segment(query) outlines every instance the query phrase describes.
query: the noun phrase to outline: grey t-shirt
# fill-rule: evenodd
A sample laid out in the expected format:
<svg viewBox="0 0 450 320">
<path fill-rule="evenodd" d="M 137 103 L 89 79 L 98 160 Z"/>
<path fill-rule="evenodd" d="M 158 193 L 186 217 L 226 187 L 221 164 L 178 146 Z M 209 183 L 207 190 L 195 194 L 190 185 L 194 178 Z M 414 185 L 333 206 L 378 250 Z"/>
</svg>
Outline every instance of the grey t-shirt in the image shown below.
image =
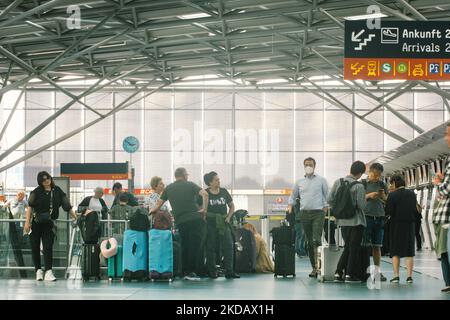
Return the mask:
<svg viewBox="0 0 450 320">
<path fill-rule="evenodd" d="M 369 199 L 368 198 L 366 207 L 364 211 L 365 215 L 375 217 L 381 217 L 385 216 L 384 204 L 382 200 L 378 198 L 376 199 Z M 382 188 L 385 192 L 386 195 L 388 192 L 386 184 L 380 181 L 375 182 L 371 182 L 367 180 L 366 184 L 365 182 L 366 188 L 366 194 L 374 192 L 378 192 Z"/>
</svg>

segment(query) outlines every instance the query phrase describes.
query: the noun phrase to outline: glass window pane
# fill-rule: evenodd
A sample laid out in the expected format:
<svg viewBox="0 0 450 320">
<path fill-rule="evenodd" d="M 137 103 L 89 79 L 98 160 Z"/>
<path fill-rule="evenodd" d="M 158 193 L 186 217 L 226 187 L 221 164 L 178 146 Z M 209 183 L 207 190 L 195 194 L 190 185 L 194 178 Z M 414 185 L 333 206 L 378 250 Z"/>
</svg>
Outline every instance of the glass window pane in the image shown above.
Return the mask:
<svg viewBox="0 0 450 320">
<path fill-rule="evenodd" d="M 217 93 L 205 92 L 204 95 L 204 108 L 207 109 L 232 109 L 232 94 L 230 93 Z"/>
<path fill-rule="evenodd" d="M 60 151 L 56 151 L 55 154 L 55 168 L 54 175 L 56 176 L 60 176 L 60 173 L 61 163 L 81 163 L 82 161 L 81 157 L 82 155 L 79 151 L 73 152 Z M 81 180 L 71 180 L 70 183 L 70 187 L 81 187 Z"/>
<path fill-rule="evenodd" d="M 122 110 L 116 114 L 116 136 L 115 140 L 116 144 L 116 150 L 123 150 L 123 141 L 126 137 L 130 136 L 134 136 L 138 139 L 140 143 L 139 150 L 142 151 L 143 140 L 142 133 L 141 129 L 144 121 L 141 110 Z"/>
<path fill-rule="evenodd" d="M 323 133 L 323 115 L 324 115 L 323 111 L 296 111 L 296 129 L 294 134 L 296 135 L 296 151 L 322 151 L 323 149 L 324 136 Z"/>
<path fill-rule="evenodd" d="M 327 110 L 325 113 L 325 151 L 352 151 L 352 115 L 346 112 L 342 111 L 337 111 Z"/>
<path fill-rule="evenodd" d="M 202 93 L 200 92 L 175 92 L 174 105 L 176 110 L 177 109 L 201 109 L 202 107 Z"/>
<path fill-rule="evenodd" d="M 83 125 L 82 120 L 82 113 L 81 109 L 77 110 L 70 110 L 70 109 L 63 112 L 56 120 L 56 138 L 59 138 L 68 133 L 74 130 L 79 128 Z M 56 145 L 56 150 L 83 150 L 81 145 L 82 141 L 82 134 L 81 132 L 70 138 L 63 141 Z"/>
<path fill-rule="evenodd" d="M 171 152 L 144 152 L 144 186 L 150 188 L 150 181 L 153 176 L 157 176 L 161 177 L 166 185 L 170 183 L 174 180 L 173 176 L 174 176 L 172 168 L 172 156 Z"/>
<path fill-rule="evenodd" d="M 213 171 L 217 172 L 220 178 L 221 187 L 226 188 L 232 188 L 232 165 L 234 160 L 232 152 L 224 152 L 218 151 L 220 152 L 205 151 L 204 155 L 204 172 L 205 174 L 209 172 Z"/>
<path fill-rule="evenodd" d="M 156 110 L 146 110 L 145 115 L 144 128 L 145 132 L 144 151 L 171 151 L 171 141 L 172 137 L 171 128 L 171 119 L 172 115 L 170 110 L 166 111 Z"/>
<path fill-rule="evenodd" d="M 147 109 L 170 109 L 172 104 L 172 95 L 174 94 L 167 92 L 156 92 L 146 97 L 144 102 L 146 110 Z"/>
<path fill-rule="evenodd" d="M 338 179 L 346 176 L 349 174 L 352 163 L 352 152 L 325 152 L 325 176 L 330 186 Z"/>
<path fill-rule="evenodd" d="M 103 119 L 88 128 L 84 131 L 85 137 L 85 149 L 91 151 L 108 151 L 112 150 L 112 143 L 114 139 L 113 134 L 113 115 Z M 85 116 L 85 122 L 86 124 L 99 118 L 99 116 L 91 112 L 86 111 Z"/>
<path fill-rule="evenodd" d="M 24 178 L 25 186 L 32 187 L 37 186 L 37 174 L 41 171 L 46 171 L 52 174 L 51 159 L 52 161 L 51 151 L 44 151 L 25 161 L 24 174 Z"/>
<path fill-rule="evenodd" d="M 233 151 L 233 133 L 232 114 L 230 111 L 212 110 L 205 110 L 204 115 L 204 134 L 203 138 L 204 142 L 204 149 L 209 151 L 213 150 L 220 151 Z"/>
<path fill-rule="evenodd" d="M 413 129 L 397 117 L 387 110 L 385 114 L 386 122 L 386 128 L 391 131 L 404 138 L 407 140 L 411 140 L 413 137 Z M 401 145 L 401 142 L 385 134 L 386 139 L 385 142 L 385 151 L 391 150 Z M 409 120 L 413 121 L 413 111 L 399 111 L 399 113 L 406 117 Z"/>
<path fill-rule="evenodd" d="M 268 92 L 270 93 L 265 93 L 265 108 L 268 109 L 292 109 L 294 106 L 294 93 L 272 93 Z"/>
<path fill-rule="evenodd" d="M 324 103 L 323 98 L 311 93 L 296 93 L 296 109 L 301 110 L 323 110 Z"/>
<path fill-rule="evenodd" d="M 279 189 L 290 188 L 293 180 L 293 176 L 294 160 L 292 152 L 265 152 L 266 159 L 263 166 L 264 170 L 265 178 L 265 188 L 268 189 L 274 188 Z"/>
<path fill-rule="evenodd" d="M 294 142 L 294 119 L 292 111 L 265 111 L 265 126 L 267 130 L 266 141 L 267 139 L 267 150 L 273 150 L 274 146 L 276 146 L 270 142 L 277 142 L 278 146 L 278 150 L 283 151 L 292 151 L 293 146 Z"/>
<path fill-rule="evenodd" d="M 236 147 L 236 151 L 257 151 L 263 149 L 262 142 L 264 142 L 260 138 L 261 128 L 263 128 L 263 112 L 259 110 L 249 111 L 237 110 L 235 114 L 236 127 L 235 138 Z"/>
<path fill-rule="evenodd" d="M 383 147 L 384 139 L 383 132 L 367 123 L 356 118 L 355 119 L 355 138 L 356 150 L 361 151 L 378 151 L 383 152 Z M 366 117 L 366 119 L 382 127 L 383 127 L 383 119 L 384 115 L 383 111 L 375 111 Z"/>
<path fill-rule="evenodd" d="M 263 107 L 263 100 L 262 93 L 240 93 L 235 95 L 235 103 L 236 109 L 262 109 Z"/>
<path fill-rule="evenodd" d="M 263 189 L 263 171 L 260 163 L 261 163 L 260 157 L 258 152 L 242 152 L 236 151 L 235 174 L 235 189 Z"/>
<path fill-rule="evenodd" d="M 176 110 L 174 113 L 174 147 L 176 150 L 195 151 L 203 151 L 202 140 L 202 112 L 200 111 L 186 110 L 188 111 L 180 110 Z"/>
</svg>

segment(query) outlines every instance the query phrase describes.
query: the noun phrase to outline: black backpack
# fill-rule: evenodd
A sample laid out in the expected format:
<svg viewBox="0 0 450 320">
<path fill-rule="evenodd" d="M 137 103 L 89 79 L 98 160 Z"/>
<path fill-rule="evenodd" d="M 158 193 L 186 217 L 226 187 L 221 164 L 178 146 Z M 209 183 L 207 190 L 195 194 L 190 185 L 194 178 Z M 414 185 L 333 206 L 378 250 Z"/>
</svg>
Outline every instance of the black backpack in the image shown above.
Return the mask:
<svg viewBox="0 0 450 320">
<path fill-rule="evenodd" d="M 148 215 L 145 209 L 141 208 L 139 208 L 133 212 L 129 217 L 129 221 L 130 227 L 131 230 L 140 231 L 146 231 L 150 230 L 150 223 Z"/>
<path fill-rule="evenodd" d="M 98 212 L 94 211 L 86 215 L 82 214 L 78 220 L 77 224 L 80 229 L 81 235 L 83 240 L 85 244 L 97 244 L 101 235 L 101 231 L 99 219 Z"/>
<path fill-rule="evenodd" d="M 333 216 L 338 219 L 349 219 L 354 217 L 356 213 L 357 209 L 357 204 L 354 204 L 351 194 L 351 188 L 355 185 L 362 182 L 355 181 L 351 183 L 341 178 L 340 181 L 340 185 L 337 190 L 335 198 L 335 202 L 333 208 L 332 207 Z"/>
</svg>

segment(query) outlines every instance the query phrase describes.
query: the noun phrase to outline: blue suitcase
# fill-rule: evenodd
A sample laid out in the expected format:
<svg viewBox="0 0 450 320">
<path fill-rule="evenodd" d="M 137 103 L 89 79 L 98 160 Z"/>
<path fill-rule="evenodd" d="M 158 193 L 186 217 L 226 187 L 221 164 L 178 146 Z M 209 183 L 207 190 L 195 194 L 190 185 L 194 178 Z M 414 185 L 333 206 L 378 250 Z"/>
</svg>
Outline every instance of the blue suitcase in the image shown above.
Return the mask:
<svg viewBox="0 0 450 320">
<path fill-rule="evenodd" d="M 123 276 L 124 280 L 131 280 L 135 279 L 140 280 L 147 280 L 148 260 L 148 233 L 141 231 L 128 230 L 124 232 L 123 247 Z"/>
<path fill-rule="evenodd" d="M 118 279 L 122 278 L 122 274 L 123 266 L 122 268 L 123 258 L 123 247 L 120 245 L 118 245 L 117 250 L 117 254 L 114 256 L 108 259 L 108 274 L 109 280 Z"/>
<path fill-rule="evenodd" d="M 173 279 L 173 249 L 172 232 L 169 230 L 163 230 L 153 229 L 149 231 L 149 269 L 150 273 L 149 275 L 150 279 L 155 280 L 169 280 L 169 281 Z"/>
</svg>

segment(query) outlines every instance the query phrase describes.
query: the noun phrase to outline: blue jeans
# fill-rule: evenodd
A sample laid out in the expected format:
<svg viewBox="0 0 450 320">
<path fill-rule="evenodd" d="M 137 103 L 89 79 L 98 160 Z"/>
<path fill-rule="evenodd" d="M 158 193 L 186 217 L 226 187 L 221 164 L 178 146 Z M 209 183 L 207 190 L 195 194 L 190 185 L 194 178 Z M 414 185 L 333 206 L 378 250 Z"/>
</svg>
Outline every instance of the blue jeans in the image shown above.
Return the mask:
<svg viewBox="0 0 450 320">
<path fill-rule="evenodd" d="M 378 217 L 366 216 L 367 225 L 364 231 L 364 243 L 366 246 L 377 247 L 382 247 L 383 243 L 384 231 L 384 217 Z"/>
<path fill-rule="evenodd" d="M 295 224 L 295 233 L 296 237 L 295 244 L 295 250 L 297 254 L 303 256 L 307 256 L 306 246 L 305 239 L 305 235 L 304 235 L 301 223 L 297 221 Z"/>
</svg>

